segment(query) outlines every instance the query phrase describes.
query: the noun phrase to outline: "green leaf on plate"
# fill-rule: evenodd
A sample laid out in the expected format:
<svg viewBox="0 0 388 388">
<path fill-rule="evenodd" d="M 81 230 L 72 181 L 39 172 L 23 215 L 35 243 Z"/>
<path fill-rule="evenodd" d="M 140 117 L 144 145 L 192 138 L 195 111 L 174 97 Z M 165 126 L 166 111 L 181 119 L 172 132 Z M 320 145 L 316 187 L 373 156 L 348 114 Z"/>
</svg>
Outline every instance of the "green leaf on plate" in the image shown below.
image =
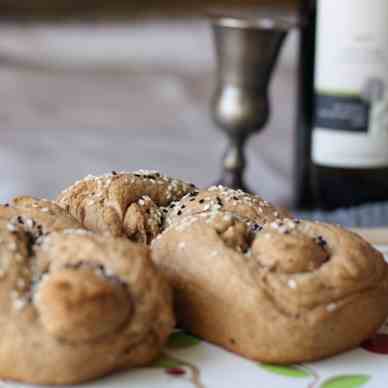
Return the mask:
<svg viewBox="0 0 388 388">
<path fill-rule="evenodd" d="M 288 377 L 297 378 L 302 378 L 311 377 L 310 373 L 306 370 L 296 365 L 290 366 L 283 366 L 268 364 L 260 364 L 264 369 L 272 373 Z"/>
<path fill-rule="evenodd" d="M 199 344 L 201 341 L 197 338 L 193 336 L 183 333 L 185 332 L 178 331 L 170 335 L 167 345 L 168 348 L 173 349 L 181 349 L 191 347 Z"/>
<path fill-rule="evenodd" d="M 341 376 L 337 376 L 330 378 L 324 382 L 320 385 L 320 388 L 357 388 L 361 387 L 365 384 L 367 383 L 370 378 L 368 375 L 339 375 Z"/>
<path fill-rule="evenodd" d="M 174 359 L 170 358 L 168 355 L 163 354 L 155 361 L 154 362 L 151 366 L 157 368 L 164 368 L 166 369 L 171 368 L 175 368 L 180 366 L 180 363 Z"/>
</svg>

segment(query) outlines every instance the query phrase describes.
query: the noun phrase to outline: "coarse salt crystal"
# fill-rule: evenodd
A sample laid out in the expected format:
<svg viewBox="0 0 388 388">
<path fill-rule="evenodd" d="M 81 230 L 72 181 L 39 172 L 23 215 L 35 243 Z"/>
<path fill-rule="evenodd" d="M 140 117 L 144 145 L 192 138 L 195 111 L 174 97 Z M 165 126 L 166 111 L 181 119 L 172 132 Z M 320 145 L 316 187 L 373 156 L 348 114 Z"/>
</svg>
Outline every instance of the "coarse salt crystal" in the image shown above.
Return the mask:
<svg viewBox="0 0 388 388">
<path fill-rule="evenodd" d="M 12 232 L 16 231 L 17 229 L 15 225 L 10 223 L 7 224 L 7 229 Z"/>
<path fill-rule="evenodd" d="M 13 241 L 8 244 L 8 249 L 12 250 L 10 251 L 15 251 L 17 248 L 17 246 L 15 242 Z"/>
<path fill-rule="evenodd" d="M 337 306 L 335 303 L 331 303 L 327 305 L 326 308 L 326 309 L 328 312 L 332 312 L 336 310 Z"/>
<path fill-rule="evenodd" d="M 224 220 L 227 221 L 231 221 L 232 219 L 232 215 L 229 213 L 228 213 L 224 215 Z"/>
<path fill-rule="evenodd" d="M 296 227 L 296 226 L 295 222 L 291 221 L 288 221 L 287 226 L 288 224 L 288 227 L 292 229 Z"/>
<path fill-rule="evenodd" d="M 297 284 L 295 280 L 293 279 L 289 279 L 287 283 L 289 288 L 294 289 L 297 287 Z"/>
<path fill-rule="evenodd" d="M 27 303 L 25 299 L 24 299 L 18 298 L 20 299 L 16 299 L 13 301 L 13 305 L 16 310 L 21 310 L 25 307 Z"/>
<path fill-rule="evenodd" d="M 49 209 L 47 208 L 43 208 L 39 210 L 42 212 L 49 212 Z"/>
</svg>

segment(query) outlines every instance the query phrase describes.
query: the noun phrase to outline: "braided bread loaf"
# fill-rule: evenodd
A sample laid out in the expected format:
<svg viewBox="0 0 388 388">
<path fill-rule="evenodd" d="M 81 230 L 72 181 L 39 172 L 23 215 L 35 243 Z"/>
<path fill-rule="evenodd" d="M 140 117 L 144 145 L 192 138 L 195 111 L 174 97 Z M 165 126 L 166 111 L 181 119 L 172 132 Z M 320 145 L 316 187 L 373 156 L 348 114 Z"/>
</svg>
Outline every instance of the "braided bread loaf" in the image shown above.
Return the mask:
<svg viewBox="0 0 388 388">
<path fill-rule="evenodd" d="M 80 224 L 62 209 L 53 203 L 22 196 L 14 200 L 10 206 L 0 206 L 0 332 L 0 377 L 32 383 L 55 384 L 77 383 L 106 374 L 114 370 L 147 364 L 156 357 L 174 326 L 170 289 L 155 269 L 149 257 L 148 247 L 117 238 L 99 236 L 80 228 Z"/>
<path fill-rule="evenodd" d="M 288 215 L 256 197 L 222 188 L 212 188 L 206 191 L 183 198 L 169 214 L 167 229 L 151 243 L 153 259 L 175 289 L 177 318 L 182 327 L 207 340 L 251 359 L 275 363 L 292 363 L 319 359 L 356 346 L 375 332 L 388 315 L 388 268 L 382 255 L 359 236 L 337 226 L 291 219 Z"/>
<path fill-rule="evenodd" d="M 142 170 L 132 173 L 118 173 L 114 172 L 98 177 L 89 176 L 79 181 L 61 193 L 57 199 L 58 205 L 67 210 L 88 229 L 109 234 L 116 237 L 126 237 L 133 241 L 148 243 L 160 233 L 168 206 L 186 194 L 195 190 L 195 186 L 182 181 L 164 176 L 155 171 Z"/>
</svg>

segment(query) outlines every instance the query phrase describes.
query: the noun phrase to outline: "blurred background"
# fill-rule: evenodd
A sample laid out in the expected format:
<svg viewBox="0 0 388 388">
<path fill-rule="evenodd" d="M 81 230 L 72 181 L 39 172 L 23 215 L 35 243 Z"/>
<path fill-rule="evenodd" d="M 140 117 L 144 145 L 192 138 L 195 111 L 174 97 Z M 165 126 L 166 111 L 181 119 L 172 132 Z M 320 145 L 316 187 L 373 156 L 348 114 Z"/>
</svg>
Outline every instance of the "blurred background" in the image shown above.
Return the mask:
<svg viewBox="0 0 388 388">
<path fill-rule="evenodd" d="M 264 77 L 262 63 L 271 63 L 269 52 L 280 51 L 269 86 L 270 117 L 263 130 L 250 137 L 246 146 L 247 166 L 245 181 L 248 188 L 278 205 L 302 210 L 299 216 L 335 222 L 348 226 L 384 226 L 388 224 L 388 94 L 385 86 L 388 82 L 386 37 L 388 33 L 388 3 L 380 0 L 344 0 L 337 4 L 336 0 L 200 0 L 193 1 L 153 0 L 140 2 L 89 0 L 74 2 L 62 0 L 0 0 L 0 202 L 5 202 L 15 195 L 22 194 L 51 198 L 74 181 L 88 174 L 97 175 L 116 170 L 156 169 L 166 174 L 188 180 L 201 187 L 216 183 L 222 174 L 227 138 L 211 119 L 210 101 L 215 92 L 218 68 L 215 46 L 208 14 L 217 10 L 228 16 L 240 12 L 257 21 L 263 9 L 276 8 L 296 17 L 297 23 L 290 30 L 282 46 L 270 45 L 271 33 L 285 24 L 276 16 L 265 16 L 260 25 L 261 38 L 252 31 L 239 40 L 230 39 L 228 62 L 239 63 L 240 79 L 247 78 L 238 87 L 253 91 L 250 111 L 262 116 L 256 87 Z M 239 110 L 225 93 L 226 116 Z M 239 140 L 245 130 L 259 130 L 260 125 L 235 129 Z M 228 165 L 238 166 L 232 152 Z"/>
<path fill-rule="evenodd" d="M 28 194 L 50 198 L 77 179 L 88 174 L 100 174 L 113 170 L 154 169 L 189 180 L 200 186 L 211 185 L 220 176 L 222 155 L 226 142 L 225 137 L 212 122 L 209 112 L 209 102 L 214 86 L 215 59 L 211 33 L 206 13 L 216 7 L 256 7 L 268 3 L 296 7 L 296 1 L 281 1 L 247 0 L 243 1 L 201 0 L 192 1 L 154 0 L 139 2 L 87 0 L 72 2 L 61 0 L 0 0 L 0 164 L 1 168 L 0 201 L 6 201 L 15 194 Z M 247 148 L 248 158 L 247 182 L 251 188 L 275 203 L 287 206 L 292 202 L 292 173 L 294 147 L 296 75 L 298 33 L 294 30 L 287 38 L 271 84 L 272 116 L 264 131 L 251 139 Z"/>
</svg>

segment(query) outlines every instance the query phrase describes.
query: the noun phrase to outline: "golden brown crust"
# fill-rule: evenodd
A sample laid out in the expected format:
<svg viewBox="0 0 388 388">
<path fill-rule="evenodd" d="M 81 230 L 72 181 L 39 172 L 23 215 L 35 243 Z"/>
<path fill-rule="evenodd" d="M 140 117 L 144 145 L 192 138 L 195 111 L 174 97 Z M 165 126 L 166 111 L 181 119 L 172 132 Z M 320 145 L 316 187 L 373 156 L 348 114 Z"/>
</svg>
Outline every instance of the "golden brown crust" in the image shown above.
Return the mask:
<svg viewBox="0 0 388 388">
<path fill-rule="evenodd" d="M 141 170 L 133 173 L 115 172 L 98 177 L 89 176 L 71 186 L 60 194 L 57 199 L 57 203 L 82 223 L 86 228 L 115 236 L 124 236 L 136 241 L 149 242 L 159 233 L 163 223 L 163 215 L 165 211 L 162 208 L 179 199 L 187 193 L 195 189 L 194 185 L 175 179 L 164 176 L 157 172 Z"/>
<path fill-rule="evenodd" d="M 276 363 L 292 363 L 319 359 L 356 346 L 376 331 L 388 314 L 388 270 L 382 255 L 360 237 L 337 226 L 287 219 L 269 222 L 255 231 L 236 226 L 240 223 L 246 224 L 239 214 L 218 211 L 218 214 L 202 213 L 175 220 L 152 244 L 153 259 L 175 289 L 177 319 L 184 328 L 205 339 L 251 359 Z M 226 242 L 224 233 L 219 233 L 222 222 L 229 225 L 231 236 Z"/>
<path fill-rule="evenodd" d="M 103 375 L 119 369 L 148 364 L 156 357 L 174 326 L 171 296 L 171 291 L 150 260 L 148 247 L 122 239 L 96 235 L 83 229 L 75 229 L 79 224 L 61 209 L 47 201 L 34 200 L 39 206 L 27 206 L 32 200 L 13 201 L 19 207 L 0 207 L 0 302 L 2 307 L 0 323 L 1 338 L 0 351 L 0 378 L 43 384 L 64 384 L 77 383 Z M 45 211 L 40 211 L 43 202 Z M 43 229 L 44 233 L 34 231 Z M 32 225 L 41 227 L 32 229 Z"/>
</svg>

